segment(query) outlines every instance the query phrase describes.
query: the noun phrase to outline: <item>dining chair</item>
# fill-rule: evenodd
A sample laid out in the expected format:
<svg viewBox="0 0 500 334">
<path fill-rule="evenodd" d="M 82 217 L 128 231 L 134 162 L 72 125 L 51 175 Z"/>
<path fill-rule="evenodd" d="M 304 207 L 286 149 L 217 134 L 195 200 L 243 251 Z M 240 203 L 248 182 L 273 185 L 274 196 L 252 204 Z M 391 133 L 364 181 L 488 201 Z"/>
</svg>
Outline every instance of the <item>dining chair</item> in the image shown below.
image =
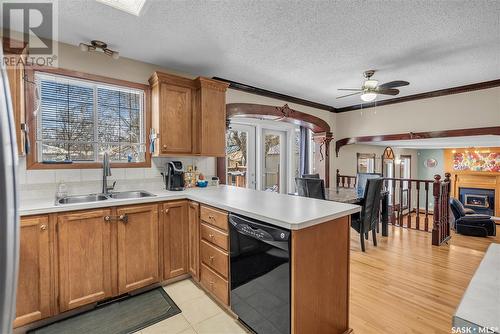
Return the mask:
<svg viewBox="0 0 500 334">
<path fill-rule="evenodd" d="M 365 252 L 365 246 L 364 239 L 368 237 L 368 232 L 372 231 L 373 241 L 374 245 L 377 246 L 376 234 L 376 230 L 379 218 L 379 214 L 381 199 L 381 195 L 383 184 L 383 178 L 378 178 L 374 179 L 368 179 L 366 186 L 363 200 L 361 204 L 362 208 L 359 214 L 351 216 L 351 227 L 359 233 L 360 233 L 360 242 L 362 251 Z"/>
<path fill-rule="evenodd" d="M 302 178 L 308 178 L 319 179 L 320 177 L 319 173 L 314 173 L 316 174 L 302 174 Z"/>
<path fill-rule="evenodd" d="M 325 188 L 323 179 L 315 178 L 295 178 L 296 185 L 297 187 L 297 191 L 299 196 L 314 198 L 319 199 L 325 199 Z"/>
</svg>

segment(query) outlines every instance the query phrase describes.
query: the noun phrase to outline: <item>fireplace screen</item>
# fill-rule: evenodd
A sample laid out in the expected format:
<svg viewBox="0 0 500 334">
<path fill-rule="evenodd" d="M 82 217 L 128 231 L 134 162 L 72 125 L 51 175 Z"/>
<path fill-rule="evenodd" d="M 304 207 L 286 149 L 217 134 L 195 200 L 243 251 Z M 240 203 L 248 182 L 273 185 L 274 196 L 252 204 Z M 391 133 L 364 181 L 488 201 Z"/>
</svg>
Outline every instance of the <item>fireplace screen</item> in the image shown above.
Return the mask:
<svg viewBox="0 0 500 334">
<path fill-rule="evenodd" d="M 465 207 L 474 210 L 478 214 L 494 215 L 495 209 L 495 189 L 489 189 L 471 188 L 459 187 L 459 199 Z"/>
<path fill-rule="evenodd" d="M 477 195 L 465 194 L 464 199 L 464 205 L 472 207 L 485 208 L 489 208 L 489 204 L 488 197 L 487 195 Z"/>
</svg>

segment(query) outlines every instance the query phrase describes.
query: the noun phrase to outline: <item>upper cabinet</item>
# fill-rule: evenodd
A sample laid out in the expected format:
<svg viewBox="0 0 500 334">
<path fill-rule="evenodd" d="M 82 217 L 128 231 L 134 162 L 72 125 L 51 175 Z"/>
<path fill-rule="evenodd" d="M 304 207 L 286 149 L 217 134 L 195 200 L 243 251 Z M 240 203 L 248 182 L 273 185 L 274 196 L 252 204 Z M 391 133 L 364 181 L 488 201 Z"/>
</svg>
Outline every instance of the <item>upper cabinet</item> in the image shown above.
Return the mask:
<svg viewBox="0 0 500 334">
<path fill-rule="evenodd" d="M 6 57 L 6 65 L 7 78 L 8 78 L 14 117 L 14 122 L 16 130 L 16 138 L 19 155 L 25 155 L 25 136 L 21 126 L 26 126 L 25 111 L 25 82 L 24 78 L 25 72 L 24 64 L 26 61 L 28 47 L 22 42 L 4 38 L 3 43 L 4 53 Z M 20 46 L 15 48 L 10 47 L 11 44 Z"/>
<path fill-rule="evenodd" d="M 149 80 L 152 90 L 152 127 L 157 134 L 154 155 L 159 156 L 197 155 L 206 156 L 225 156 L 225 126 L 226 122 L 225 101 L 225 94 L 228 84 L 211 79 L 199 77 L 194 80 L 159 72 L 155 72 Z"/>
</svg>

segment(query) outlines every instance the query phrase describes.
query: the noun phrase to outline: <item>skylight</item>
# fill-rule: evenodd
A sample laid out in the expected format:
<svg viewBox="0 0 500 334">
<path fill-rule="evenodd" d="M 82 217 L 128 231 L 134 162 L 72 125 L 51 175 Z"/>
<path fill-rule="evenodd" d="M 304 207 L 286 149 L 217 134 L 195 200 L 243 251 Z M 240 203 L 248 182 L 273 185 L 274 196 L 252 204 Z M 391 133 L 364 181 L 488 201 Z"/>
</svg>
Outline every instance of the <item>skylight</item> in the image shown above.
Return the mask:
<svg viewBox="0 0 500 334">
<path fill-rule="evenodd" d="M 147 0 L 96 0 L 96 1 L 101 3 L 126 12 L 134 15 L 139 16 L 140 13 L 146 1 Z"/>
</svg>

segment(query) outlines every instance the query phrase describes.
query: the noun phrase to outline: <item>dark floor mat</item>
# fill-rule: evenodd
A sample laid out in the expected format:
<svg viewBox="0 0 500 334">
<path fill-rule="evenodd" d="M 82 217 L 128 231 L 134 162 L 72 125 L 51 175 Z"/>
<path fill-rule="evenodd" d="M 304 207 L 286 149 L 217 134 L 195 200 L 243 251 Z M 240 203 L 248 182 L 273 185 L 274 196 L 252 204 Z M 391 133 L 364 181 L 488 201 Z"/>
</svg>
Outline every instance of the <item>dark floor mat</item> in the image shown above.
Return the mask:
<svg viewBox="0 0 500 334">
<path fill-rule="evenodd" d="M 150 291 L 123 299 L 104 305 L 92 310 L 31 331 L 30 334 L 118 334 L 132 333 L 177 314 L 181 311 L 164 290 L 160 287 Z"/>
</svg>

